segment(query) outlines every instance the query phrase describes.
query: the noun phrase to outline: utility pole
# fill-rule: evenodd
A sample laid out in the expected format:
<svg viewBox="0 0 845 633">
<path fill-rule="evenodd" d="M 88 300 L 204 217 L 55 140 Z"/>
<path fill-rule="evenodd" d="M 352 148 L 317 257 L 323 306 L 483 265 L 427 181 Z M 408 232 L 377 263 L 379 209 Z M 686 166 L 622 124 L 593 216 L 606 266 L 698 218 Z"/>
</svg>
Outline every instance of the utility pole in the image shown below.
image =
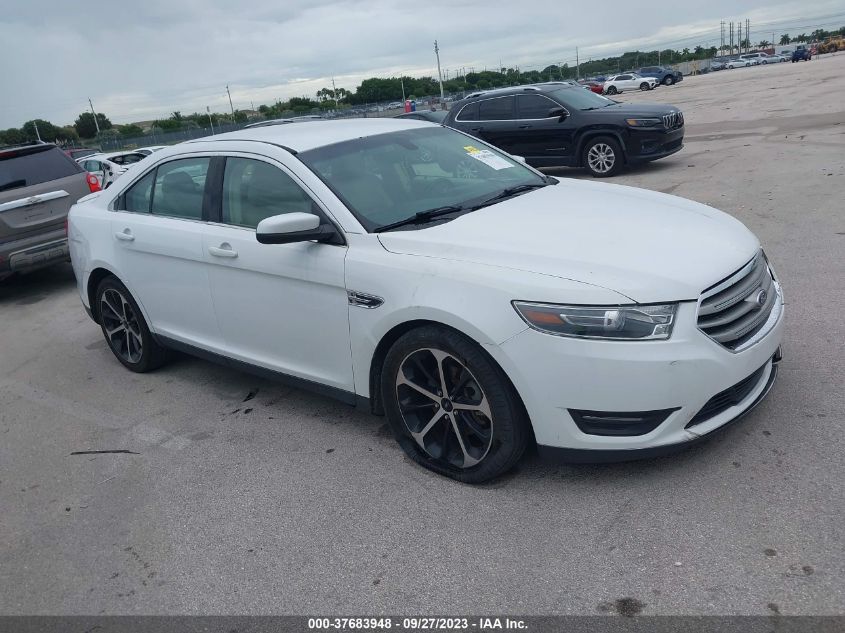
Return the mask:
<svg viewBox="0 0 845 633">
<path fill-rule="evenodd" d="M 211 130 L 211 134 L 214 135 L 214 132 L 213 123 L 210 111 L 210 107 L 208 105 L 207 107 L 207 112 L 209 120 L 209 122 Z"/>
<path fill-rule="evenodd" d="M 436 39 L 434 43 L 434 48 L 437 60 L 438 73 L 440 89 L 441 103 L 441 108 L 443 105 L 444 101 L 443 101 L 445 97 L 441 70 L 439 54 L 439 48 Z"/>
<path fill-rule="evenodd" d="M 729 25 L 729 55 L 733 55 L 734 33 L 734 24 L 732 20 Z"/>
<path fill-rule="evenodd" d="M 89 97 L 89 104 L 91 108 L 92 114 L 94 118 L 95 125 L 97 136 L 98 138 L 100 134 L 100 131 L 96 113 L 93 106 L 91 99 Z"/>
<path fill-rule="evenodd" d="M 403 108 L 404 108 L 406 97 L 404 86 L 404 79 L 400 76 L 400 81 L 402 93 Z"/>
<path fill-rule="evenodd" d="M 230 105 L 232 120 L 233 125 L 235 122 L 235 118 L 233 105 L 228 85 L 226 87 L 228 97 L 230 102 Z"/>
<path fill-rule="evenodd" d="M 36 138 L 37 136 L 38 141 L 42 141 L 37 125 L 37 121 L 33 121 L 34 128 L 36 133 Z"/>
<path fill-rule="evenodd" d="M 746 18 L 745 22 L 745 26 L 746 40 L 748 44 L 746 48 L 746 52 L 749 52 L 748 51 L 752 45 L 751 41 L 750 32 L 750 20 Z"/>
<path fill-rule="evenodd" d="M 742 22 L 737 23 L 738 31 L 738 49 L 739 55 L 743 53 L 742 43 L 743 45 L 742 30 Z"/>
<path fill-rule="evenodd" d="M 580 68 L 579 53 L 578 48 L 576 45 L 576 80 L 580 80 Z"/>
<path fill-rule="evenodd" d="M 337 91 L 334 77 L 332 77 L 331 82 L 332 80 L 333 92 L 333 97 L 336 102 L 337 100 Z"/>
<path fill-rule="evenodd" d="M 720 40 L 719 55 L 722 56 L 724 55 L 725 39 L 725 22 L 723 19 L 720 23 Z"/>
</svg>

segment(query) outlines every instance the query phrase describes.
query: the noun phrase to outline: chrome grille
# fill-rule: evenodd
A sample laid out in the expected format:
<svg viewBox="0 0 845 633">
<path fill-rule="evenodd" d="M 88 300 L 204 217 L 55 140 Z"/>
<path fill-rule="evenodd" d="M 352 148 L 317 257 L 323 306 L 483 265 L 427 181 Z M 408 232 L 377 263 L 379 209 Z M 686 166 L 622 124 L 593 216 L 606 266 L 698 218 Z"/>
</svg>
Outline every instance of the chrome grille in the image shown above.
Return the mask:
<svg viewBox="0 0 845 633">
<path fill-rule="evenodd" d="M 681 127 L 684 123 L 683 114 L 679 111 L 675 111 L 668 114 L 663 115 L 662 119 L 664 126 L 668 129 L 673 129 Z"/>
<path fill-rule="evenodd" d="M 737 351 L 747 346 L 763 331 L 773 315 L 774 308 L 780 304 L 779 290 L 768 267 L 764 256 L 760 252 L 754 259 L 728 278 L 705 291 L 700 302 L 698 314 L 698 327 L 707 335 L 727 348 Z"/>
</svg>

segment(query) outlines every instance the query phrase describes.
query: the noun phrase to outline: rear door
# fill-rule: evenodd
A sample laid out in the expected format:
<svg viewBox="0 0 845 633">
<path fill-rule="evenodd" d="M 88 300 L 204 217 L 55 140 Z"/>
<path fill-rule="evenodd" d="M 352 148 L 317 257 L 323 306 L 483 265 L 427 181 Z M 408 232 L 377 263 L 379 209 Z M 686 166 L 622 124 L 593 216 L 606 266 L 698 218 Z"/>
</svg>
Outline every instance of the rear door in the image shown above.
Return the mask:
<svg viewBox="0 0 845 633">
<path fill-rule="evenodd" d="M 515 97 L 511 95 L 480 100 L 478 106 L 479 129 L 470 133 L 510 153 L 514 153 L 519 141 L 519 132 L 515 109 Z"/>
<path fill-rule="evenodd" d="M 203 248 L 203 234 L 208 208 L 206 185 L 212 158 L 208 156 L 191 156 L 163 162 L 139 179 L 118 198 L 111 225 L 116 271 L 146 312 L 155 333 L 218 353 L 223 353 L 222 339 L 213 311 Z"/>
<path fill-rule="evenodd" d="M 64 222 L 71 205 L 89 192 L 84 171 L 63 152 L 53 145 L 36 145 L 0 152 L 0 245 L 13 241 L 38 242 L 51 239 L 65 240 Z"/>
</svg>

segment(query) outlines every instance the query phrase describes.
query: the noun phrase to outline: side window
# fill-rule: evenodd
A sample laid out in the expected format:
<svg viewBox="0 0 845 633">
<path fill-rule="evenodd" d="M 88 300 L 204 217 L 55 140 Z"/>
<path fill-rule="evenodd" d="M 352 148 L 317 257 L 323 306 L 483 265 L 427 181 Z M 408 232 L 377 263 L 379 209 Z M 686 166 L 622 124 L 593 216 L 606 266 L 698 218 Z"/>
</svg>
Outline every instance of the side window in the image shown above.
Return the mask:
<svg viewBox="0 0 845 633">
<path fill-rule="evenodd" d="M 142 178 L 126 191 L 123 197 L 122 204 L 118 206 L 122 210 L 137 212 L 149 213 L 152 196 L 153 184 L 155 176 L 155 169 Z"/>
<path fill-rule="evenodd" d="M 539 119 L 548 118 L 548 114 L 550 110 L 559 106 L 549 99 L 541 95 L 531 94 L 526 95 L 517 95 L 518 113 L 519 119 Z"/>
<path fill-rule="evenodd" d="M 92 160 L 88 160 L 83 163 L 83 167 L 86 171 L 91 172 L 96 172 L 101 170 L 99 162 Z"/>
<path fill-rule="evenodd" d="M 156 171 L 152 200 L 151 213 L 173 217 L 198 220 L 202 219 L 202 211 L 205 182 L 210 160 L 209 158 L 191 158 L 176 160 L 160 165 Z"/>
<path fill-rule="evenodd" d="M 478 104 L 476 101 L 475 103 L 471 103 L 464 106 L 456 118 L 460 121 L 478 121 Z"/>
<path fill-rule="evenodd" d="M 510 120 L 514 118 L 514 98 L 511 96 L 484 100 L 479 102 L 479 120 L 485 121 L 506 120 Z"/>
<path fill-rule="evenodd" d="M 276 215 L 294 212 L 313 212 L 313 201 L 293 179 L 280 169 L 268 163 L 257 160 L 233 157 L 228 157 L 226 162 L 223 180 L 222 222 L 242 227 L 255 228 L 261 220 Z"/>
<path fill-rule="evenodd" d="M 628 80 L 632 79 L 631 75 L 621 75 L 617 77 L 617 80 Z"/>
</svg>

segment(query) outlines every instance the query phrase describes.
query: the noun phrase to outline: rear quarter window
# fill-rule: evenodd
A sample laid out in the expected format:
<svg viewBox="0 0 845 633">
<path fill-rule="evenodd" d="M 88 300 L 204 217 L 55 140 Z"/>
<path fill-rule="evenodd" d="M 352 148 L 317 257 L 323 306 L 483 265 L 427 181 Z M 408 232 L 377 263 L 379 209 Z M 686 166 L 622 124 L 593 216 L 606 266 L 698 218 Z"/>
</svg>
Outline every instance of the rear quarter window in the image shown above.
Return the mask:
<svg viewBox="0 0 845 633">
<path fill-rule="evenodd" d="M 71 176 L 83 172 L 82 168 L 63 152 L 54 146 L 39 147 L 35 146 L 10 151 L 0 152 L 0 191 L 31 186 Z"/>
</svg>

